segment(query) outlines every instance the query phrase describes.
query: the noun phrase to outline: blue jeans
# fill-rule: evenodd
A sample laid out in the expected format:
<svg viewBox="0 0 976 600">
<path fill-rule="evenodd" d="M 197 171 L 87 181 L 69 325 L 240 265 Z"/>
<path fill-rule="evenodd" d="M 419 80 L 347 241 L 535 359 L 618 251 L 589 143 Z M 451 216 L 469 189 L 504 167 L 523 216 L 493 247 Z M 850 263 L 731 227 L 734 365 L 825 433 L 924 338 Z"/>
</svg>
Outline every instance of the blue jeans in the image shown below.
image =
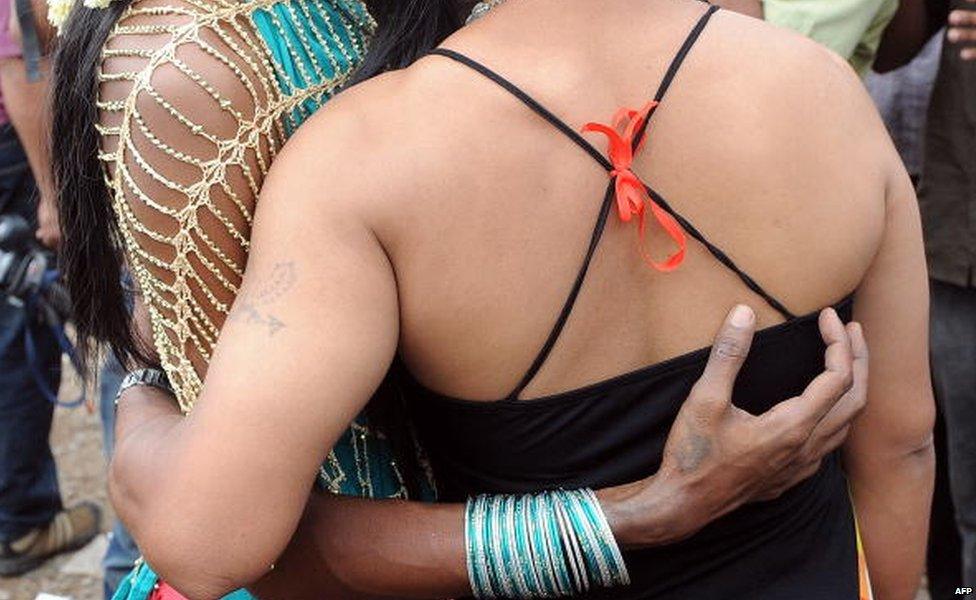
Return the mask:
<svg viewBox="0 0 976 600">
<path fill-rule="evenodd" d="M 60 382 L 61 353 L 57 340 L 47 326 L 39 323 L 22 308 L 9 303 L 5 297 L 0 296 L 0 541 L 11 541 L 19 538 L 31 529 L 49 523 L 62 507 L 55 465 L 48 440 L 53 416 L 53 406 L 42 394 L 32 372 L 32 367 L 52 390 L 57 390 Z M 21 215 L 34 224 L 36 220 L 36 188 L 26 158 L 14 131 L 9 124 L 0 125 L 0 215 Z M 33 332 L 37 345 L 36 365 L 29 365 L 25 353 L 25 333 L 29 326 Z"/>
<path fill-rule="evenodd" d="M 103 559 L 103 590 L 105 600 L 111 600 L 121 580 L 131 571 L 140 553 L 133 539 L 122 523 L 116 519 L 109 537 L 109 543 Z M 114 448 L 114 435 L 115 415 L 114 400 L 124 374 L 124 369 L 114 357 L 110 357 L 101 371 L 99 385 L 99 402 L 103 433 L 103 447 L 106 459 L 110 459 Z"/>
<path fill-rule="evenodd" d="M 970 587 L 976 586 L 976 365 L 976 288 L 964 288 L 950 284 L 932 281 L 931 347 L 933 382 L 937 399 L 945 421 L 949 476 L 952 497 L 956 511 L 956 519 L 962 543 L 963 561 L 963 585 Z"/>
</svg>

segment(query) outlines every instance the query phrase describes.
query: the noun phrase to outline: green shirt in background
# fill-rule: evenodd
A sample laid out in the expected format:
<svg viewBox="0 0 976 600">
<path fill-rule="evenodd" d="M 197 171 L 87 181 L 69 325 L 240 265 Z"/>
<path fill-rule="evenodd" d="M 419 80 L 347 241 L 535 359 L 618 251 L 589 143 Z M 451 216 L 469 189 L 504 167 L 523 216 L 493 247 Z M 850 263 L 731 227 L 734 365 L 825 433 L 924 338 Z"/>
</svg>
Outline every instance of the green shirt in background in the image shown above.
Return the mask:
<svg viewBox="0 0 976 600">
<path fill-rule="evenodd" d="M 862 77 L 873 63 L 885 29 L 897 10 L 899 0 L 763 0 L 764 17 L 767 22 L 793 30 L 822 44 L 845 58 Z"/>
</svg>

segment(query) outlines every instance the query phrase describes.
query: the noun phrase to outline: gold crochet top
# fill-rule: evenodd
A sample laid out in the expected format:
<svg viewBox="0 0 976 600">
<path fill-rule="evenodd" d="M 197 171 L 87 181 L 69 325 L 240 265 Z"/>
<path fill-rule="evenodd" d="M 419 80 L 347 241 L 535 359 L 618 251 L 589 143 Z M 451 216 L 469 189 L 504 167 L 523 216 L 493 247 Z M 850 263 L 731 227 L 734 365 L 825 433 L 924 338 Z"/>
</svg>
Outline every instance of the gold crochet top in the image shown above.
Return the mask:
<svg viewBox="0 0 976 600">
<path fill-rule="evenodd" d="M 150 317 L 154 345 L 184 410 L 188 411 L 199 394 L 213 348 L 242 279 L 256 199 L 270 164 L 291 132 L 344 84 L 358 65 L 376 25 L 361 1 L 345 0 L 137 0 L 122 14 L 104 47 L 98 99 L 105 176 L 112 196 L 128 263 Z"/>
</svg>

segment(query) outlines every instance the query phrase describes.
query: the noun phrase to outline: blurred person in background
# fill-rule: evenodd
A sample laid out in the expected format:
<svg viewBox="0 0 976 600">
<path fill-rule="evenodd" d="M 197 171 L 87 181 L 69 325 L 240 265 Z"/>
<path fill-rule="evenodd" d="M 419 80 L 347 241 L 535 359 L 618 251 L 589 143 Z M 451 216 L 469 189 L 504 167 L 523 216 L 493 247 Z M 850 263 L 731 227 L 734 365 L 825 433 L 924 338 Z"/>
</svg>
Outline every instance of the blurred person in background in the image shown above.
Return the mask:
<svg viewBox="0 0 976 600">
<path fill-rule="evenodd" d="M 899 0 L 720 0 L 714 3 L 729 9 L 761 19 L 772 24 L 790 29 L 813 40 L 834 51 L 848 62 L 857 73 L 865 76 L 874 60 L 886 28 L 898 9 Z"/>
<path fill-rule="evenodd" d="M 99 508 L 87 501 L 67 510 L 63 507 L 49 441 L 54 406 L 46 391 L 57 393 L 60 381 L 61 349 L 52 331 L 34 315 L 0 297 L 0 576 L 15 576 L 34 569 L 50 556 L 85 545 L 99 531 Z M 56 248 L 59 237 L 57 217 L 48 163 L 44 102 L 48 87 L 48 61 L 41 55 L 47 39 L 38 35 L 32 12 L 43 15 L 44 5 L 4 0 L 0 4 L 0 162 L 0 215 L 19 215 L 35 226 L 37 239 L 49 248 Z M 30 329 L 36 351 L 33 364 L 28 360 L 25 339 Z"/>
<path fill-rule="evenodd" d="M 103 561 L 103 592 L 106 600 L 112 598 L 121 581 L 133 568 L 140 555 L 137 545 L 122 522 L 117 517 L 113 523 Z M 115 411 L 114 402 L 125 373 L 124 369 L 115 357 L 109 356 L 100 372 L 98 385 L 99 395 L 99 407 L 103 437 L 103 451 L 107 460 L 111 459 L 115 443 L 114 427 L 115 423 Z"/>
<path fill-rule="evenodd" d="M 930 97 L 939 65 L 944 36 L 939 32 L 945 25 L 947 3 L 922 0 L 904 0 L 884 36 L 874 68 L 865 81 L 913 182 L 917 186 L 922 176 L 924 157 L 925 125 Z M 926 568 L 929 595 L 935 600 L 946 600 L 955 597 L 962 580 L 962 554 L 948 472 L 948 449 L 945 419 L 941 410 L 937 414 L 934 441 L 937 459 Z"/>
<path fill-rule="evenodd" d="M 944 23 L 948 11 L 948 26 L 928 112 L 925 141 L 925 158 L 919 194 L 929 267 L 932 303 L 931 348 L 933 383 L 946 425 L 949 474 L 958 527 L 962 542 L 962 585 L 976 587 L 976 158 L 976 4 L 970 0 L 951 0 L 941 7 L 929 7 L 936 13 L 932 17 Z"/>
<path fill-rule="evenodd" d="M 934 33 L 943 28 L 938 68 L 927 110 L 919 194 L 931 288 L 931 365 L 936 398 L 942 414 L 946 433 L 946 460 L 957 528 L 962 542 L 962 586 L 976 586 L 976 194 L 976 56 L 976 3 L 971 0 L 919 0 L 904 2 L 886 36 L 877 66 L 884 71 L 911 61 Z M 935 537 L 930 543 L 935 546 L 946 542 Z"/>
</svg>

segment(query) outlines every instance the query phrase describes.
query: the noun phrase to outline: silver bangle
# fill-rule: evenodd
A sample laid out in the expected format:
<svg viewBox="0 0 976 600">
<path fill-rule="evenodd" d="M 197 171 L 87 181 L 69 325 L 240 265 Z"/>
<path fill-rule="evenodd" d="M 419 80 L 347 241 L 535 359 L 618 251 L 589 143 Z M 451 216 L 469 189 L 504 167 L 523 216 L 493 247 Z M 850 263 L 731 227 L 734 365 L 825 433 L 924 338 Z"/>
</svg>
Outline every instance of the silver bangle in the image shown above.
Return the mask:
<svg viewBox="0 0 976 600">
<path fill-rule="evenodd" d="M 149 368 L 143 368 L 128 373 L 123 379 L 114 400 L 114 404 L 116 409 L 118 408 L 121 398 L 124 392 L 131 388 L 139 386 L 149 386 L 160 390 L 166 393 L 173 398 L 175 403 L 176 395 L 172 387 L 165 372 L 159 369 Z"/>
</svg>

